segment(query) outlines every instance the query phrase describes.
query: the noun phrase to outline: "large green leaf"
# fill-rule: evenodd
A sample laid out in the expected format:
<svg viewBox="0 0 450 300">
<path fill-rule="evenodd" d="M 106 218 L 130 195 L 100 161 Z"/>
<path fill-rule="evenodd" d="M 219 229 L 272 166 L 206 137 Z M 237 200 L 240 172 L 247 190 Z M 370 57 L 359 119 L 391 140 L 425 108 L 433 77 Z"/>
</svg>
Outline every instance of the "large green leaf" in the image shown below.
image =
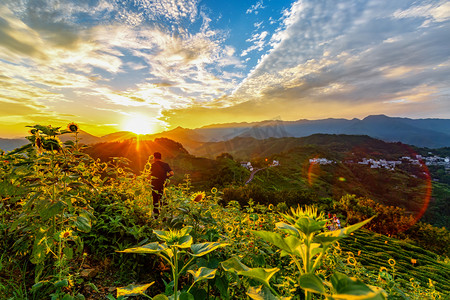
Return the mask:
<svg viewBox="0 0 450 300">
<path fill-rule="evenodd" d="M 336 292 L 336 293 L 332 295 L 332 299 L 341 299 L 364 300 L 381 300 L 385 299 L 385 293 L 382 289 L 374 287 L 370 287 L 365 284 L 360 280 L 356 278 L 351 278 L 341 273 L 337 272 L 331 276 L 331 281 L 333 288 Z"/>
<path fill-rule="evenodd" d="M 263 286 L 255 287 L 250 287 L 247 291 L 246 293 L 251 299 L 256 300 L 278 300 L 278 298 L 272 294 L 272 293 L 268 287 L 261 285 Z"/>
<path fill-rule="evenodd" d="M 233 257 L 228 260 L 222 263 L 222 267 L 223 267 L 225 271 L 234 272 L 239 275 L 245 276 L 259 281 L 269 286 L 269 280 L 274 274 L 280 270 L 279 268 L 250 268 L 240 262 L 236 257 Z"/>
<path fill-rule="evenodd" d="M 295 235 L 293 236 L 300 237 L 300 233 L 299 233 L 298 229 L 291 225 L 287 224 L 283 222 L 279 222 L 275 224 L 276 228 L 277 228 L 288 234 Z"/>
<path fill-rule="evenodd" d="M 118 287 L 117 290 L 117 297 L 124 296 L 133 296 L 144 295 L 145 291 L 155 282 L 150 282 L 152 283 L 137 285 L 131 284 L 125 287 Z"/>
<path fill-rule="evenodd" d="M 183 227 L 180 231 L 180 235 L 183 236 L 187 235 L 192 231 L 193 227 L 191 226 L 187 226 Z"/>
<path fill-rule="evenodd" d="M 86 232 L 90 232 L 91 228 L 91 220 L 85 216 L 83 215 L 77 216 L 75 224 L 75 225 L 79 231 Z"/>
<path fill-rule="evenodd" d="M 235 257 L 233 257 L 225 261 L 221 262 L 221 264 L 224 270 L 227 271 L 233 272 L 234 271 L 247 271 L 251 269 L 245 265 L 241 263 L 239 259 Z"/>
<path fill-rule="evenodd" d="M 303 241 L 295 236 L 291 235 L 290 235 L 285 238 L 283 238 L 284 241 L 287 246 L 291 249 L 287 252 L 290 254 L 301 257 L 304 259 L 305 252 L 306 250 L 306 246 Z"/>
<path fill-rule="evenodd" d="M 204 280 L 212 279 L 215 277 L 217 269 L 211 269 L 204 267 L 202 267 L 197 270 L 198 271 L 188 270 L 188 273 L 192 274 L 194 279 L 194 283 L 199 281 Z"/>
<path fill-rule="evenodd" d="M 47 230 L 49 229 L 43 228 L 39 228 L 39 230 L 37 231 L 32 251 L 31 259 L 30 259 L 33 264 L 39 264 L 45 261 L 46 255 L 49 251 L 48 252 L 49 246 L 47 245 L 51 245 L 53 244 L 53 240 L 51 237 L 47 236 Z"/>
<path fill-rule="evenodd" d="M 337 294 L 365 295 L 372 290 L 359 279 L 351 278 L 341 273 L 337 272 L 331 276 L 331 282 L 333 287 Z"/>
<path fill-rule="evenodd" d="M 168 244 L 171 245 L 176 246 L 178 248 L 188 248 L 192 246 L 193 240 L 192 236 L 188 235 L 187 235 L 185 236 L 184 236 L 179 240 L 178 241 L 173 243 L 174 244 Z"/>
<path fill-rule="evenodd" d="M 207 254 L 219 248 L 227 246 L 229 244 L 224 243 L 214 242 L 206 242 L 204 243 L 194 244 L 190 246 L 192 252 L 191 255 L 197 257 L 199 257 Z"/>
<path fill-rule="evenodd" d="M 62 201 L 58 201 L 58 202 L 51 204 L 45 209 L 39 212 L 41 217 L 43 221 L 45 221 L 61 213 L 67 206 L 67 204 Z"/>
<path fill-rule="evenodd" d="M 167 245 L 158 243 L 159 242 L 154 242 L 147 244 L 140 247 L 129 248 L 121 251 L 117 251 L 115 252 L 130 253 L 141 253 L 146 254 L 146 253 L 150 254 L 154 254 L 159 253 L 167 249 Z"/>
<path fill-rule="evenodd" d="M 261 238 L 267 242 L 272 244 L 285 251 L 291 254 L 292 252 L 291 246 L 286 243 L 282 235 L 278 233 L 267 231 L 252 231 L 254 230 L 250 231 L 255 235 Z"/>
<path fill-rule="evenodd" d="M 325 247 L 329 246 L 329 245 L 338 240 L 346 237 L 351 233 L 357 230 L 372 220 L 375 216 L 372 217 L 366 220 L 350 226 L 337 230 L 324 232 L 324 233 L 319 234 L 313 238 L 313 241 L 321 244 Z"/>
<path fill-rule="evenodd" d="M 304 289 L 311 292 L 323 294 L 325 293 L 325 287 L 321 279 L 317 276 L 313 274 L 309 273 L 301 275 L 301 276 L 299 280 L 300 286 Z"/>
<path fill-rule="evenodd" d="M 178 299 L 181 300 L 195 300 L 193 295 L 187 292 L 181 292 L 179 295 Z"/>
</svg>

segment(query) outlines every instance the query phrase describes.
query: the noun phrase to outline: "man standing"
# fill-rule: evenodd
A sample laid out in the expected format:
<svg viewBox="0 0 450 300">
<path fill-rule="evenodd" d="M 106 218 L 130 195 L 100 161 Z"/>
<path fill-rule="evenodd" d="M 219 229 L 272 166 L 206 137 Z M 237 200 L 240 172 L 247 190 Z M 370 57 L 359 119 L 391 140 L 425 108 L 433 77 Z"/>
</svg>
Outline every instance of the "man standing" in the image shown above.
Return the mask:
<svg viewBox="0 0 450 300">
<path fill-rule="evenodd" d="M 163 194 L 166 179 L 174 175 L 174 173 L 171 169 L 169 165 L 161 160 L 162 157 L 160 152 L 154 152 L 154 161 L 151 166 L 151 177 L 152 175 L 151 183 L 153 187 L 152 195 L 153 199 L 154 211 L 153 209 L 155 215 L 159 214 L 161 205 L 160 201 Z"/>
</svg>

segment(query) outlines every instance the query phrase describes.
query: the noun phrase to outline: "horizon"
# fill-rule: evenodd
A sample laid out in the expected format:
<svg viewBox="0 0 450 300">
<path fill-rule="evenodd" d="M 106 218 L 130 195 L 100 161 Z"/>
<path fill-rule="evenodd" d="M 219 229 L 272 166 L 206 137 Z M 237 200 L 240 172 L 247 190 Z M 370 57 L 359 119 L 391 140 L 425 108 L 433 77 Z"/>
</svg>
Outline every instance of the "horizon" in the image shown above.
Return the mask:
<svg viewBox="0 0 450 300">
<path fill-rule="evenodd" d="M 134 131 L 122 130 L 113 131 L 102 135 L 98 135 L 94 134 L 88 130 L 82 129 L 84 128 L 79 128 L 80 132 L 84 132 L 93 136 L 101 138 L 112 134 L 119 133 L 126 133 L 133 134 L 137 136 L 147 136 L 157 135 L 166 132 L 171 131 L 178 128 L 192 130 L 199 129 L 207 127 L 219 127 L 223 126 L 225 129 L 227 125 L 243 125 L 247 124 L 249 125 L 267 122 L 278 122 L 276 121 L 285 122 L 310 121 L 333 120 L 359 120 L 361 121 L 369 117 L 380 116 L 391 118 L 396 118 L 418 120 L 431 120 L 435 119 L 446 120 L 450 120 L 450 119 L 436 118 L 413 118 L 394 116 L 388 116 L 384 114 L 379 114 L 377 115 L 368 115 L 362 118 L 334 118 L 332 117 L 320 119 L 301 119 L 293 120 L 271 119 L 262 120 L 251 122 L 245 122 L 247 121 L 239 122 L 213 123 L 204 125 L 199 127 L 193 127 L 193 128 L 178 126 L 164 130 L 152 133 L 144 134 L 133 132 Z M 5 136 L 0 136 L 1 139 L 24 139 L 27 134 L 25 134 L 29 131 L 28 127 L 25 127 L 24 132 L 24 136 L 15 136 L 11 137 Z M 55 128 L 55 127 L 59 127 L 62 129 L 67 129 L 67 124 L 63 125 L 47 124 L 34 124 L 30 126 L 37 125 L 41 125 L 45 126 L 50 125 Z"/>
<path fill-rule="evenodd" d="M 446 1 L 417 1 L 401 0 L 385 3 L 372 0 L 343 3 L 332 1 L 319 2 L 311 0 L 284 1 L 266 0 L 216 2 L 193 0 L 176 2 L 167 0 L 123 2 L 95 1 L 66 1 L 57 5 L 48 0 L 38 2 L 6 0 L 0 10 L 0 137 L 21 137 L 27 134 L 26 125 L 40 124 L 65 127 L 69 122 L 76 122 L 81 129 L 98 137 L 120 131 L 128 131 L 144 134 L 154 134 L 180 127 L 192 129 L 216 124 L 261 122 L 279 119 L 284 121 L 363 118 L 370 115 L 383 115 L 417 119 L 450 119 L 450 58 L 448 33 L 450 29 L 450 3 Z"/>
</svg>

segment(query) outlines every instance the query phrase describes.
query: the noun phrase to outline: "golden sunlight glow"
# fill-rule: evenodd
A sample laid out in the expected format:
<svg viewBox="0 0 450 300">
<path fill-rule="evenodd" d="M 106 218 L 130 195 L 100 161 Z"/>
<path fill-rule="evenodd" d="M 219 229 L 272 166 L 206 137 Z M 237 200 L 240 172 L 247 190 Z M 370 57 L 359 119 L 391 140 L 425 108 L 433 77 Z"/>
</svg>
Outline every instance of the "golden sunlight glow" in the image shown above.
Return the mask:
<svg viewBox="0 0 450 300">
<path fill-rule="evenodd" d="M 148 117 L 144 115 L 138 114 L 134 114 L 129 116 L 128 117 L 125 121 L 122 127 L 124 131 L 130 131 L 137 134 L 149 134 L 154 132 L 154 125 L 153 120 Z"/>
</svg>

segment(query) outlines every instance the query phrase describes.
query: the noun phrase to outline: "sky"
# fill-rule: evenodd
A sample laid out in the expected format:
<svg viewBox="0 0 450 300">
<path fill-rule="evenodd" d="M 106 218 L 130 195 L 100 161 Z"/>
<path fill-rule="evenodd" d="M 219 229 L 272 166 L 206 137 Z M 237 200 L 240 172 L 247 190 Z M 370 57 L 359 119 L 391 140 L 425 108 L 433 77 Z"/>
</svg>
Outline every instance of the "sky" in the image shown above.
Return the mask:
<svg viewBox="0 0 450 300">
<path fill-rule="evenodd" d="M 278 119 L 285 120 L 339 118 L 361 118 L 375 114 L 415 118 L 450 118 L 450 1 L 314 0 L 295 1 L 273 0 L 128 0 L 2 0 L 0 4 L 0 137 L 19 137 L 27 134 L 26 125 L 43 125 L 64 126 L 75 121 L 83 130 L 99 136 L 121 130 L 139 131 L 144 134 L 178 127 L 195 128 L 214 123 L 245 122 Z"/>
</svg>

